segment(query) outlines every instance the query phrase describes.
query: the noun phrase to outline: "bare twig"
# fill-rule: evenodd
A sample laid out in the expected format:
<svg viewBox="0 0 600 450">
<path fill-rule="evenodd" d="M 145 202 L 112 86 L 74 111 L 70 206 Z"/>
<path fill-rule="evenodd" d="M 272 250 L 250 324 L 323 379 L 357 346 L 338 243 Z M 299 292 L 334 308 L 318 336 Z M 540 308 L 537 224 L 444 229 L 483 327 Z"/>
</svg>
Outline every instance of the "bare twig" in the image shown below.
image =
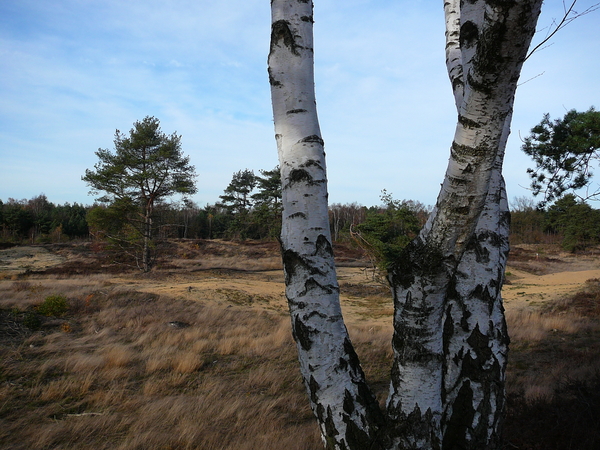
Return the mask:
<svg viewBox="0 0 600 450">
<path fill-rule="evenodd" d="M 527 83 L 528 82 L 541 76 L 544 75 L 545 71 L 535 76 L 530 78 L 527 80 L 523 82 L 518 84 L 518 86 L 520 86 Z M 521 140 L 523 141 L 522 138 Z"/>
<path fill-rule="evenodd" d="M 595 3 L 580 13 L 573 10 L 578 0 L 573 0 L 570 6 L 568 8 L 563 0 L 564 10 L 564 15 L 552 31 L 552 27 L 549 28 L 549 32 L 547 36 L 529 52 L 525 59 L 526 60 L 534 53 L 542 47 L 560 30 L 578 18 L 600 9 L 600 3 Z"/>
</svg>

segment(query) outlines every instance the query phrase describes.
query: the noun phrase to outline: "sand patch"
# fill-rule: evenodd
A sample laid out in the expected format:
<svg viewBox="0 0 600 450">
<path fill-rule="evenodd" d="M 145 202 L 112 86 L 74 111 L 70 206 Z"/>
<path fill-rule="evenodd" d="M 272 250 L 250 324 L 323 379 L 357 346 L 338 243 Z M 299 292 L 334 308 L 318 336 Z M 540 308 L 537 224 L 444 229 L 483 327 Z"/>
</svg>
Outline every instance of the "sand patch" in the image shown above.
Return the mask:
<svg viewBox="0 0 600 450">
<path fill-rule="evenodd" d="M 28 271 L 40 271 L 66 262 L 66 258 L 51 252 L 45 248 L 34 246 L 24 246 L 22 247 L 13 247 L 8 249 L 0 250 L 0 274 L 8 274 L 10 275 L 24 273 Z"/>
<path fill-rule="evenodd" d="M 510 275 L 506 276 L 509 282 L 503 286 L 503 296 L 505 305 L 507 309 L 520 309 L 535 306 L 545 302 L 557 300 L 563 298 L 576 292 L 581 289 L 587 280 L 596 278 L 600 278 L 600 268 L 588 270 L 565 271 L 541 275 L 537 275 L 513 269 L 509 267 L 507 271 Z"/>
</svg>

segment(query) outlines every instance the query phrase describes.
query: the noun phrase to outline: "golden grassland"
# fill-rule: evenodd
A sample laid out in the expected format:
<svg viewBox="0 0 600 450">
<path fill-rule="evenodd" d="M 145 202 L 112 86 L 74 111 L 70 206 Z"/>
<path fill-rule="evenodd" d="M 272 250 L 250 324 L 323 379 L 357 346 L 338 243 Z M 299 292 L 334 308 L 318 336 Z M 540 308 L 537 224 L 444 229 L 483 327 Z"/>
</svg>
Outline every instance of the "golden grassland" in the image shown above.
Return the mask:
<svg viewBox="0 0 600 450">
<path fill-rule="evenodd" d="M 64 256 L 59 265 L 27 273 L 8 272 L 0 277 L 0 449 L 290 449 L 315 450 L 323 447 L 301 381 L 281 284 L 276 245 L 191 241 L 178 243 L 156 271 L 146 276 L 105 263 L 101 252 L 63 247 L 49 249 Z M 576 295 L 524 309 L 508 309 L 507 318 L 512 339 L 507 384 L 509 396 L 505 437 L 507 449 L 600 449 L 599 391 L 600 385 L 600 280 L 589 280 Z M 349 330 L 369 380 L 382 404 L 387 394 L 391 356 L 391 301 L 386 290 L 363 272 L 361 279 L 351 276 L 361 271 L 359 267 L 339 271 L 343 305 Z M 35 312 L 48 296 L 66 297 L 69 309 L 62 315 L 46 317 Z M 351 251 L 342 249 L 340 260 L 347 266 L 359 266 L 360 258 Z"/>
</svg>

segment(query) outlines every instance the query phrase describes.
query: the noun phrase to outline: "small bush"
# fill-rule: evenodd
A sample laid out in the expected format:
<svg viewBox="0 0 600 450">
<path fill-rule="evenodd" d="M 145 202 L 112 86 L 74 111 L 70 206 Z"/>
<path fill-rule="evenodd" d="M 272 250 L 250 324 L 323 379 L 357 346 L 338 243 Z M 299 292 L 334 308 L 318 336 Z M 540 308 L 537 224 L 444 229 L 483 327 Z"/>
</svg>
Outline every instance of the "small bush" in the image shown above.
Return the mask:
<svg viewBox="0 0 600 450">
<path fill-rule="evenodd" d="M 66 297 L 59 295 L 53 295 L 45 298 L 44 302 L 37 307 L 38 313 L 42 315 L 47 316 L 59 317 L 64 315 L 67 311 L 69 306 Z"/>
<path fill-rule="evenodd" d="M 26 327 L 33 331 L 38 330 L 41 326 L 41 320 L 37 313 L 33 311 L 26 311 L 24 315 L 22 323 Z"/>
</svg>

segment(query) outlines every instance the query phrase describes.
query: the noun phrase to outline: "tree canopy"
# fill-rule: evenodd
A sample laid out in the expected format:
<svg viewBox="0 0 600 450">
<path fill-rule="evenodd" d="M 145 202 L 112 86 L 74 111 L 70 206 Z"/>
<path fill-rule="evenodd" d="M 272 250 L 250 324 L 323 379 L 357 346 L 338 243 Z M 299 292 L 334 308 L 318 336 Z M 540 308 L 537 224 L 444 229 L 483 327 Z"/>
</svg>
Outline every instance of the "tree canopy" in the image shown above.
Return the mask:
<svg viewBox="0 0 600 450">
<path fill-rule="evenodd" d="M 526 169 L 532 181 L 531 187 L 535 196 L 543 194 L 542 205 L 561 197 L 567 191 L 585 188 L 585 193 L 580 196 L 584 199 L 599 196 L 600 190 L 590 190 L 593 174 L 592 170 L 594 165 L 600 158 L 600 113 L 592 107 L 587 112 L 579 112 L 575 110 L 568 111 L 562 119 L 551 120 L 550 115 L 546 113 L 541 122 L 531 129 L 531 134 L 524 139 L 522 150 L 533 159 L 537 167 Z"/>
<path fill-rule="evenodd" d="M 148 116 L 141 121 L 136 121 L 128 136 L 116 130 L 114 142 L 115 149 L 114 153 L 106 149 L 99 149 L 96 153 L 99 159 L 92 170 L 87 169 L 82 179 L 90 186 L 92 194 L 104 193 L 98 200 L 118 209 L 123 215 L 129 225 L 127 236 L 112 237 L 129 247 L 139 247 L 141 254 L 140 258 L 136 257 L 139 266 L 145 272 L 150 270 L 152 259 L 150 253 L 153 242 L 153 216 L 155 205 L 162 200 L 176 194 L 187 196 L 196 192 L 195 181 L 196 176 L 194 166 L 190 164 L 189 157 L 183 155 L 181 147 L 181 137 L 175 133 L 167 135 L 161 131 L 159 119 Z"/>
<path fill-rule="evenodd" d="M 181 148 L 181 137 L 175 133 L 167 135 L 161 131 L 159 119 L 148 116 L 142 120 L 135 123 L 128 136 L 116 130 L 114 142 L 115 154 L 107 149 L 99 149 L 96 153 L 99 159 L 92 170 L 87 169 L 82 179 L 91 187 L 91 194 L 106 193 L 97 200 L 104 202 L 113 202 L 118 199 L 126 199 L 138 202 L 151 203 L 157 200 L 176 194 L 190 195 L 196 192 L 195 181 L 195 168 L 189 162 L 189 157 L 183 155 Z"/>
</svg>

